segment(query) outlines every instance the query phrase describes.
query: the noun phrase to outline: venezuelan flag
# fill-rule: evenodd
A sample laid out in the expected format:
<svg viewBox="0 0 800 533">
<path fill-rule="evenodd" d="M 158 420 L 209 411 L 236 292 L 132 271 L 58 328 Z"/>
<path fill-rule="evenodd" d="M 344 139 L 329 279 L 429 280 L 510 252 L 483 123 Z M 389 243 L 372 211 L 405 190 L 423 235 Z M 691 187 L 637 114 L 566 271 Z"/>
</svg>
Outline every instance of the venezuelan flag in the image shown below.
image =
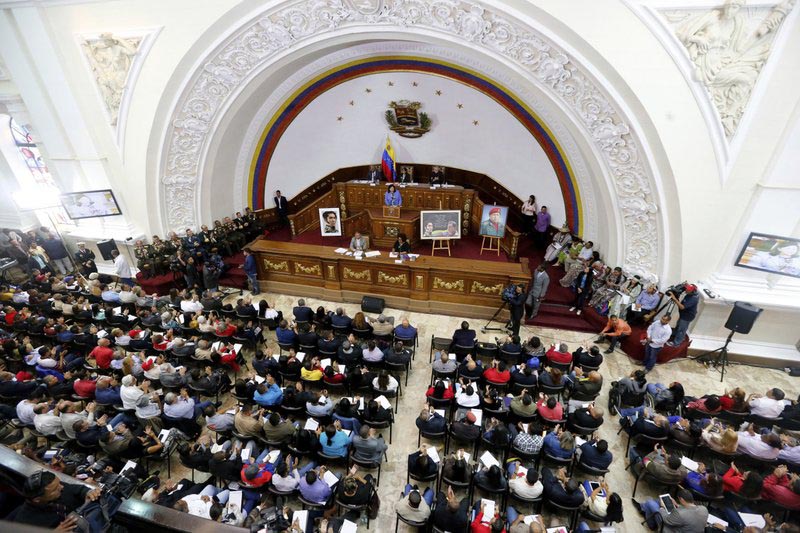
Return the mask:
<svg viewBox="0 0 800 533">
<path fill-rule="evenodd" d="M 382 170 L 386 181 L 391 182 L 395 181 L 396 174 L 395 169 L 395 159 L 394 152 L 388 136 L 382 158 Z"/>
</svg>

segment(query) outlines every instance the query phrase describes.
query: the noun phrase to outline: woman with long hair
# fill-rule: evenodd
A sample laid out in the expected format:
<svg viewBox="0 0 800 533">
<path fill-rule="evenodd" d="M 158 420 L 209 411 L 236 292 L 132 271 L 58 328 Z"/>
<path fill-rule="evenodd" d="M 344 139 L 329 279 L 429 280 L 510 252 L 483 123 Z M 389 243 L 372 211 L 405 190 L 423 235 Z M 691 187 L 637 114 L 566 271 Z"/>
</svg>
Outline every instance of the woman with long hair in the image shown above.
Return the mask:
<svg viewBox="0 0 800 533">
<path fill-rule="evenodd" d="M 373 381 L 373 388 L 380 391 L 384 391 L 393 392 L 397 390 L 399 386 L 398 381 L 385 370 L 382 370 L 379 374 Z"/>
</svg>

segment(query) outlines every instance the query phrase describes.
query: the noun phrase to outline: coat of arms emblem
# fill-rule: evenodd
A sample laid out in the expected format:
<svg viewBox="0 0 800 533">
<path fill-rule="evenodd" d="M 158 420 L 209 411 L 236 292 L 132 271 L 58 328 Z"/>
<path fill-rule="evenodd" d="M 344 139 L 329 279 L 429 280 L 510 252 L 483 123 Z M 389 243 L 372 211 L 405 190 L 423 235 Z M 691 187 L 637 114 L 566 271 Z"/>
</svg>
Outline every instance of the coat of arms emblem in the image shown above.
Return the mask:
<svg viewBox="0 0 800 533">
<path fill-rule="evenodd" d="M 390 109 L 386 110 L 385 117 L 391 131 L 397 132 L 400 136 L 410 138 L 417 138 L 431 130 L 431 121 L 428 115 L 423 112 L 419 112 L 419 108 L 423 105 L 419 102 L 411 102 L 407 100 L 401 100 L 396 102 L 392 101 L 389 105 Z"/>
</svg>

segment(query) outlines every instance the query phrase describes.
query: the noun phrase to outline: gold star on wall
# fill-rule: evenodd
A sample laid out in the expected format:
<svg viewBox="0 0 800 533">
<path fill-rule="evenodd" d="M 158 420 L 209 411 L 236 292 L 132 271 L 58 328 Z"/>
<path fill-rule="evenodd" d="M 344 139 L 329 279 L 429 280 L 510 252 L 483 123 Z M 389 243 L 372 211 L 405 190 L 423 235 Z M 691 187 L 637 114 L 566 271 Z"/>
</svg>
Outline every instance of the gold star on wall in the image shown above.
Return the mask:
<svg viewBox="0 0 800 533">
<path fill-rule="evenodd" d="M 473 124 L 474 126 L 478 126 L 479 125 L 479 121 L 477 120 L 473 120 Z"/>
<path fill-rule="evenodd" d="M 388 84 L 389 87 L 393 87 L 394 85 L 395 84 L 391 81 L 389 81 Z"/>
<path fill-rule="evenodd" d="M 440 90 L 436 90 L 435 93 L 437 96 L 441 96 L 442 95 L 442 91 Z"/>
<path fill-rule="evenodd" d="M 463 104 L 459 103 L 457 103 L 457 107 L 458 109 L 462 109 L 463 108 Z"/>
<path fill-rule="evenodd" d="M 342 120 L 343 122 L 343 118 L 342 116 L 338 116 L 337 119 L 337 121 L 341 122 Z"/>
<path fill-rule="evenodd" d="M 354 106 L 354 101 L 352 100 L 348 102 L 350 103 L 349 104 L 350 106 Z"/>
<path fill-rule="evenodd" d="M 412 82 L 412 86 L 415 87 L 419 86 L 418 85 L 418 83 L 416 82 Z"/>
<path fill-rule="evenodd" d="M 370 93 L 373 91 L 369 88 L 366 88 L 365 91 L 366 93 Z"/>
</svg>

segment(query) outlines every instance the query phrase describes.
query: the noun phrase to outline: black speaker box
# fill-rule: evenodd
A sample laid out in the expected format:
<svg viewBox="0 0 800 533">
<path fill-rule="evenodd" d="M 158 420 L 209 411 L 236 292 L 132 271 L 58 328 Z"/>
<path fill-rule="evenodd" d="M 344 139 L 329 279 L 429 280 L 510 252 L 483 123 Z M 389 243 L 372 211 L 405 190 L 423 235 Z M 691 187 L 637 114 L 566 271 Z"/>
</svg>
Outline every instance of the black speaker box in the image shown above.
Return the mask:
<svg viewBox="0 0 800 533">
<path fill-rule="evenodd" d="M 102 241 L 98 241 L 96 244 L 102 256 L 103 260 L 110 261 L 114 259 L 111 254 L 114 250 L 118 250 L 116 243 L 113 239 Z"/>
<path fill-rule="evenodd" d="M 733 307 L 724 327 L 729 330 L 739 333 L 745 334 L 749 333 L 758 317 L 763 310 L 748 303 L 744 302 L 735 302 Z"/>
<path fill-rule="evenodd" d="M 364 312 L 374 313 L 379 314 L 383 312 L 385 305 L 384 299 L 368 296 L 362 296 L 361 309 Z"/>
</svg>

